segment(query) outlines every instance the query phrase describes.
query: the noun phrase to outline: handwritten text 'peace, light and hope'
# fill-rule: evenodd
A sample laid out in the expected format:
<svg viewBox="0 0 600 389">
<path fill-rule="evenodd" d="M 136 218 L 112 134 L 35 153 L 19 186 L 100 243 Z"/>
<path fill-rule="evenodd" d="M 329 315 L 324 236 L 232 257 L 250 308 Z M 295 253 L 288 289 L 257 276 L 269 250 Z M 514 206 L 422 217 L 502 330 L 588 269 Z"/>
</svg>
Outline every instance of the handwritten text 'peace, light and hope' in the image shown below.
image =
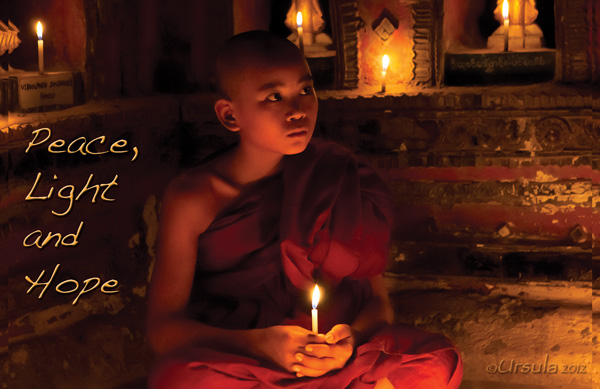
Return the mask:
<svg viewBox="0 0 600 389">
<path fill-rule="evenodd" d="M 47 201 L 55 197 L 66 201 L 63 208 L 59 210 L 55 209 L 50 210 L 53 216 L 62 217 L 69 215 L 78 201 L 87 197 L 91 203 L 95 203 L 99 200 L 105 202 L 114 202 L 113 190 L 118 186 L 119 175 L 115 174 L 113 179 L 108 182 L 100 183 L 95 183 L 94 174 L 90 174 L 84 186 L 78 190 L 74 185 L 68 184 L 55 191 L 54 185 L 43 190 L 41 182 L 43 176 L 42 172 L 38 172 L 35 180 L 24 201 Z M 126 139 L 120 139 L 108 144 L 104 135 L 89 140 L 85 137 L 79 137 L 68 142 L 62 139 L 56 139 L 51 142 L 52 132 L 49 128 L 41 128 L 32 132 L 32 138 L 24 153 L 28 153 L 35 148 L 46 147 L 49 154 L 78 154 L 84 156 L 95 156 L 107 154 L 122 154 L 133 153 L 131 161 L 135 161 L 139 153 L 137 147 L 130 147 Z M 50 232 L 46 234 L 40 229 L 33 231 L 24 238 L 23 247 L 42 249 L 50 244 L 56 247 L 75 247 L 78 243 L 85 224 L 82 220 L 76 231 L 65 235 L 55 232 Z M 64 294 L 78 293 L 72 303 L 74 306 L 80 300 L 81 296 L 91 292 L 99 287 L 101 292 L 107 294 L 118 293 L 118 281 L 113 279 L 107 281 L 103 283 L 99 277 L 93 277 L 85 280 L 80 284 L 76 279 L 67 279 L 58 283 L 54 288 L 57 293 Z M 34 282 L 29 276 L 24 277 L 31 285 L 26 293 L 28 294 L 38 287 L 42 288 L 38 298 L 42 298 L 47 290 L 53 283 L 61 265 L 57 264 L 48 280 L 44 281 L 45 270 L 42 271 Z M 59 181 L 58 176 L 54 173 L 52 181 Z"/>
</svg>

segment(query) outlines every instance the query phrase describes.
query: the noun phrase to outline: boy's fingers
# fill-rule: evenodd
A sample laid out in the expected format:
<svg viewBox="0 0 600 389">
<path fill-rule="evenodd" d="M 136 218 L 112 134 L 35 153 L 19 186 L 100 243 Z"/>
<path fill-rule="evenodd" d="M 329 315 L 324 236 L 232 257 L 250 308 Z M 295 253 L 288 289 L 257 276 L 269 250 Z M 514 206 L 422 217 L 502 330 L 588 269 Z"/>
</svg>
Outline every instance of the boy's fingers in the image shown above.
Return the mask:
<svg viewBox="0 0 600 389">
<path fill-rule="evenodd" d="M 293 372 L 295 372 L 298 378 L 299 377 L 307 376 L 310 377 L 318 377 L 323 375 L 329 372 L 332 369 L 326 369 L 324 370 L 313 368 L 298 364 L 294 364 L 292 368 Z"/>
<path fill-rule="evenodd" d="M 307 343 L 316 343 L 325 344 L 326 342 L 326 336 L 323 334 L 315 334 L 311 332 L 312 333 L 308 334 L 306 339 Z"/>
<path fill-rule="evenodd" d="M 320 358 L 307 355 L 299 353 L 297 353 L 295 357 L 298 362 L 298 364 L 305 368 L 322 371 L 328 371 L 339 367 L 340 363 L 335 359 L 331 357 Z"/>
<path fill-rule="evenodd" d="M 320 358 L 327 357 L 331 357 L 332 355 L 331 345 L 325 344 L 310 344 L 305 347 L 305 354 L 308 355 Z"/>
<path fill-rule="evenodd" d="M 309 345 L 304 351 L 301 355 L 309 357 L 319 358 L 323 359 L 328 358 L 332 358 L 339 361 L 345 361 L 352 355 L 353 349 L 351 345 L 343 342 L 332 345 Z M 312 350 L 309 353 L 308 349 Z"/>
<path fill-rule="evenodd" d="M 336 343 L 345 338 L 352 336 L 352 332 L 351 327 L 345 324 L 340 324 L 335 326 L 325 335 L 325 339 L 327 343 L 332 344 Z"/>
</svg>

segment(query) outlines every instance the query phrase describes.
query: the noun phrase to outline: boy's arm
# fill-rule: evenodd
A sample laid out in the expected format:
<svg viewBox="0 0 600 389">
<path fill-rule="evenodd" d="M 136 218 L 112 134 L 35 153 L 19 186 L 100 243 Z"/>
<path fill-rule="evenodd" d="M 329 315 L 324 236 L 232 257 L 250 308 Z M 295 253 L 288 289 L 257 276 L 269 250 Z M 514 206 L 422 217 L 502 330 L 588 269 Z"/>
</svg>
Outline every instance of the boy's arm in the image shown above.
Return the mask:
<svg viewBox="0 0 600 389">
<path fill-rule="evenodd" d="M 167 190 L 162 208 L 158 244 L 157 258 L 150 285 L 147 324 L 147 335 L 151 348 L 158 354 L 164 354 L 182 347 L 194 344 L 228 352 L 267 359 L 291 372 L 297 362 L 294 354 L 308 343 L 324 342 L 306 329 L 293 326 L 278 326 L 261 329 L 239 330 L 228 330 L 207 325 L 186 317 L 186 309 L 192 287 L 196 263 L 198 235 L 206 230 L 216 211 L 215 203 L 210 192 L 190 190 L 174 181 Z"/>
<path fill-rule="evenodd" d="M 370 299 L 359 313 L 355 319 L 351 326 L 354 334 L 356 346 L 363 344 L 370 339 L 372 335 L 385 326 L 392 323 L 394 318 L 394 312 L 390 302 L 388 294 L 383 283 L 383 275 L 378 275 L 371 278 L 370 279 L 373 294 Z"/>
<path fill-rule="evenodd" d="M 147 332 L 150 345 L 156 353 L 162 354 L 192 342 L 204 343 L 207 337 L 219 338 L 219 331 L 186 318 L 185 312 L 192 287 L 196 262 L 198 236 L 207 228 L 210 216 L 207 211 L 211 205 L 208 193 L 203 193 L 188 187 L 183 179 L 177 179 L 167 189 L 162 207 L 158 241 L 157 258 L 150 285 L 148 311 Z"/>
</svg>

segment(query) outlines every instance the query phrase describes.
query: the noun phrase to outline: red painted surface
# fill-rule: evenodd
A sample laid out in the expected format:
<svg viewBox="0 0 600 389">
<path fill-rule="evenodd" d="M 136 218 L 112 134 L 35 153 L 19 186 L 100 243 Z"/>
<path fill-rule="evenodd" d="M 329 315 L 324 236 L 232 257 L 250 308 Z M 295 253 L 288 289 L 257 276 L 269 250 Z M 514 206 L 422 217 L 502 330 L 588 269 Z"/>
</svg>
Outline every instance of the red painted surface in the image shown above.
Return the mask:
<svg viewBox="0 0 600 389">
<path fill-rule="evenodd" d="M 600 183 L 600 171 L 592 169 L 592 166 L 546 166 L 537 165 L 533 166 L 515 168 L 501 167 L 493 167 L 429 168 L 418 167 L 383 171 L 381 173 L 387 180 L 421 180 L 444 181 L 514 181 L 523 180 L 536 181 L 536 177 L 540 172 L 545 176 L 551 176 L 558 180 L 581 179 L 589 179 L 592 183 L 596 184 Z"/>
<path fill-rule="evenodd" d="M 495 232 L 502 223 L 509 223 L 511 234 L 508 238 L 531 239 L 539 238 L 557 240 L 569 239 L 569 232 L 578 224 L 598 239 L 600 228 L 600 218 L 594 213 L 590 203 L 571 203 L 547 201 L 534 204 L 536 194 L 532 194 L 527 198 L 523 198 L 523 205 L 511 205 L 496 203 L 481 199 L 481 203 L 472 203 L 449 204 L 447 208 L 437 205 L 439 199 L 432 199 L 430 204 L 398 205 L 397 232 L 413 239 L 436 239 L 435 235 L 427 230 L 427 221 L 433 218 L 440 233 L 458 233 L 463 236 L 473 233 L 479 236 L 498 237 Z M 418 167 L 381 171 L 387 181 L 471 182 L 513 182 L 520 184 L 525 180 L 533 182 L 558 182 L 568 180 L 590 181 L 595 184 L 600 183 L 600 172 L 589 166 L 545 166 L 538 165 L 517 168 L 499 167 L 422 168 Z"/>
<path fill-rule="evenodd" d="M 511 234 L 508 238 L 528 239 L 529 237 L 538 238 L 546 238 L 556 240 L 568 239 L 570 230 L 578 224 L 585 228 L 589 232 L 600 227 L 600 219 L 587 207 L 575 206 L 572 211 L 566 212 L 560 211 L 550 214 L 540 212 L 531 207 L 505 206 L 506 205 L 465 203 L 455 205 L 448 209 L 436 205 L 422 204 L 401 206 L 397 207 L 396 222 L 396 232 L 409 239 L 435 239 L 436 233 L 428 232 L 426 224 L 428 218 L 434 218 L 440 234 L 445 234 L 457 232 L 464 236 L 470 233 L 492 237 L 497 228 L 503 223 L 509 223 Z"/>
</svg>

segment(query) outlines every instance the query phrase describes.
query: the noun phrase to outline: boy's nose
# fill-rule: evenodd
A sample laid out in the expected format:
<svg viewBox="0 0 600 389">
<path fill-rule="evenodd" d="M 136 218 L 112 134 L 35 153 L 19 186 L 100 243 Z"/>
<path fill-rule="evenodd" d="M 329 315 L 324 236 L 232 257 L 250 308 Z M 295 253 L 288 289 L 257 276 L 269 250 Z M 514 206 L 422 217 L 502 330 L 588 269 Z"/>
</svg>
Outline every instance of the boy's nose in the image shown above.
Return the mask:
<svg viewBox="0 0 600 389">
<path fill-rule="evenodd" d="M 296 111 L 298 112 L 291 113 L 288 116 L 288 121 L 295 121 L 303 119 L 306 116 L 304 112 Z"/>
<path fill-rule="evenodd" d="M 286 116 L 288 121 L 293 121 L 303 119 L 306 115 L 306 113 L 299 101 L 295 100 L 290 103 L 288 112 Z"/>
</svg>

